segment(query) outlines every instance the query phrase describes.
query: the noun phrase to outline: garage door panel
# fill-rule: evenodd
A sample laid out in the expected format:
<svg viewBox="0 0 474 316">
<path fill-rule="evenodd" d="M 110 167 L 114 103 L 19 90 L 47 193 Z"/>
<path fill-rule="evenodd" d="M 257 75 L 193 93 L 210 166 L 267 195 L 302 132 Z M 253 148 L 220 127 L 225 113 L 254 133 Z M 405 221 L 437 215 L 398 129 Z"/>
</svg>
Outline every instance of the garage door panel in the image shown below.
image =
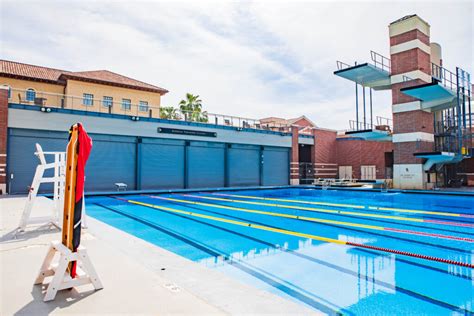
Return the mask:
<svg viewBox="0 0 474 316">
<path fill-rule="evenodd" d="M 34 154 L 36 151 L 36 142 L 42 146 L 43 151 L 65 151 L 67 144 L 67 133 L 52 133 L 37 131 L 31 131 L 9 130 L 7 163 L 8 167 L 7 181 L 9 181 L 9 189 L 11 194 L 27 194 L 29 185 L 31 185 L 36 168 L 39 162 L 38 158 Z M 43 183 L 40 187 L 39 193 L 52 193 L 53 189 L 53 184 Z M 44 175 L 48 177 L 53 176 L 53 170 L 47 170 Z M 46 157 L 47 162 L 54 162 L 54 156 L 48 155 Z"/>
<path fill-rule="evenodd" d="M 254 147 L 244 148 L 235 146 L 231 146 L 228 150 L 228 173 L 229 181 L 228 179 L 229 186 L 255 186 L 259 185 L 260 179 L 260 151 L 258 147 Z"/>
<path fill-rule="evenodd" d="M 188 188 L 221 187 L 225 186 L 224 175 L 224 144 L 217 144 L 207 143 L 197 144 L 193 142 L 187 149 L 188 173 Z"/>
<path fill-rule="evenodd" d="M 185 149 L 183 145 L 155 144 L 142 144 L 141 155 L 142 153 L 141 178 L 141 189 L 148 189 L 179 188 L 184 188 L 184 153 Z"/>
<path fill-rule="evenodd" d="M 115 190 L 115 183 L 126 183 L 129 189 L 136 189 L 135 178 L 136 144 L 132 142 L 124 142 L 102 141 L 93 138 L 93 146 L 89 160 L 86 166 L 86 172 L 85 191 L 106 191 Z"/>
<path fill-rule="evenodd" d="M 278 185 L 289 185 L 289 150 L 285 148 L 277 148 L 265 147 L 263 151 L 263 185 L 271 186 Z"/>
</svg>

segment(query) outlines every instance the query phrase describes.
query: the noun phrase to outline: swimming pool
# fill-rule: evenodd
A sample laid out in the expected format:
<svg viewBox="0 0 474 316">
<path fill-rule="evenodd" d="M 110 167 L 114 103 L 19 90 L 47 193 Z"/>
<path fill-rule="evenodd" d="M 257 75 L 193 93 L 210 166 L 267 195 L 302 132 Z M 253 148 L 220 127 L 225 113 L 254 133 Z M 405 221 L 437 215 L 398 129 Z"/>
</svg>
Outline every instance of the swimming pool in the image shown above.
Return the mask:
<svg viewBox="0 0 474 316">
<path fill-rule="evenodd" d="M 372 314 L 471 314 L 474 308 L 474 279 L 472 266 L 474 262 L 474 197 L 445 195 L 371 192 L 344 190 L 324 190 L 305 188 L 201 192 L 105 196 L 88 197 L 87 202 L 88 215 L 172 252 L 220 271 L 229 276 L 295 301 L 327 314 L 367 315 Z"/>
</svg>

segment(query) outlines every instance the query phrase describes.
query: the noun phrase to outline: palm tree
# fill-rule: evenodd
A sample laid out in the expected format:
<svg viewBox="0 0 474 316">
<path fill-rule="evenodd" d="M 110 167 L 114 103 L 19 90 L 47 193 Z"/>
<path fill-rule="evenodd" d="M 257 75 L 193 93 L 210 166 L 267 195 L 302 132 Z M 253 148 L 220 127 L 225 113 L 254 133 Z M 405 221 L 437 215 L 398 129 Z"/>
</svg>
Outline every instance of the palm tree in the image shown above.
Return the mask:
<svg viewBox="0 0 474 316">
<path fill-rule="evenodd" d="M 204 122 L 208 122 L 208 115 L 206 111 L 202 112 L 202 101 L 199 97 L 199 95 L 195 95 L 188 93 L 186 95 L 186 99 L 181 100 L 179 103 L 180 110 L 184 113 L 185 119 L 187 121 Z"/>
<path fill-rule="evenodd" d="M 160 107 L 160 118 L 165 119 L 176 120 L 180 120 L 181 118 L 181 116 L 177 109 L 171 106 L 166 106 L 168 107 Z"/>
</svg>

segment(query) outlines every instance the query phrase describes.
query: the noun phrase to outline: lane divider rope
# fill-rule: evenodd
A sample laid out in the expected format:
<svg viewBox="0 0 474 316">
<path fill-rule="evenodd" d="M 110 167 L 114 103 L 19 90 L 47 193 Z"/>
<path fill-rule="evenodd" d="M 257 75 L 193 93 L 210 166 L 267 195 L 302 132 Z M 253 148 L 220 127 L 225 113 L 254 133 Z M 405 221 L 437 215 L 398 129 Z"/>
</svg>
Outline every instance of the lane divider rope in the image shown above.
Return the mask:
<svg viewBox="0 0 474 316">
<path fill-rule="evenodd" d="M 184 194 L 182 195 L 196 198 L 229 202 L 247 204 L 274 207 L 288 209 L 292 209 L 309 211 L 313 212 L 326 213 L 338 215 L 347 215 L 363 217 L 374 218 L 380 218 L 401 221 L 424 223 L 428 223 L 425 219 L 415 218 L 410 218 L 399 216 L 386 215 L 365 213 L 348 211 L 327 209 L 310 207 L 288 205 L 272 203 L 258 202 L 242 200 L 238 200 L 227 198 L 221 198 L 208 196 Z M 438 222 L 428 222 L 432 224 L 450 226 L 460 226 L 456 223 L 446 222 L 442 223 Z M 470 226 L 462 226 L 465 227 L 474 227 L 474 223 Z"/>
<path fill-rule="evenodd" d="M 142 202 L 115 197 L 115 199 L 121 200 L 131 204 L 143 206 L 168 212 L 173 213 L 177 213 L 206 219 L 235 225 L 283 234 L 293 236 L 306 238 L 340 245 L 351 246 L 375 250 L 382 252 L 392 253 L 421 259 L 449 264 L 474 269 L 474 264 L 441 258 L 408 252 L 392 249 L 367 245 L 346 241 L 320 236 L 282 229 L 276 228 L 245 222 L 222 218 L 189 211 L 185 211 L 143 202 Z"/>
<path fill-rule="evenodd" d="M 474 215 L 456 213 L 444 212 L 431 211 L 410 209 L 394 208 L 386 207 L 366 206 L 353 204 L 339 204 L 326 202 L 308 201 L 292 199 L 271 198 L 265 197 L 240 195 L 219 193 L 211 193 L 214 195 L 234 197 L 250 199 L 264 200 L 284 202 L 293 203 L 310 204 L 328 206 L 342 207 L 346 208 L 365 209 L 381 211 L 392 211 L 405 213 L 424 214 L 444 216 L 457 217 L 474 218 Z"/>
<path fill-rule="evenodd" d="M 187 204 L 198 205 L 216 208 L 225 209 L 242 212 L 258 214 L 269 216 L 280 217 L 312 222 L 330 224 L 341 226 L 355 227 L 367 229 L 371 230 L 386 231 L 397 233 L 415 235 L 460 241 L 473 243 L 474 239 L 462 237 L 417 231 L 393 228 L 373 225 L 361 224 L 357 223 L 323 219 L 282 213 L 270 212 L 223 205 L 186 200 L 164 197 L 149 195 L 144 195 L 151 198 Z M 184 195 L 191 197 L 198 197 L 193 195 Z"/>
</svg>

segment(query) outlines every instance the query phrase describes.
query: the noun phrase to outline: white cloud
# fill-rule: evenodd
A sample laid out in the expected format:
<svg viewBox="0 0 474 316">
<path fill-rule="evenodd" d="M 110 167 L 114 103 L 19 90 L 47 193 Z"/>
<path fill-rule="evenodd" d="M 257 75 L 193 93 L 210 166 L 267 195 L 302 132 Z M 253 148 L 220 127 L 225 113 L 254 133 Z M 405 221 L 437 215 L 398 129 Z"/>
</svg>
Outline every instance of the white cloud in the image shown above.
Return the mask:
<svg viewBox="0 0 474 316">
<path fill-rule="evenodd" d="M 445 64 L 450 69 L 460 65 L 472 73 L 473 19 L 472 2 L 319 2 L 271 1 L 237 2 L 207 1 L 203 2 L 139 1 L 130 2 L 104 1 L 61 2 L 53 1 L 2 1 L 1 3 L 1 24 L 2 58 L 71 70 L 107 69 L 167 88 L 171 92 L 162 99 L 164 105 L 175 105 L 188 92 L 200 94 L 206 108 L 211 112 L 254 117 L 307 115 L 320 126 L 340 129 L 347 128 L 347 121 L 354 118 L 354 84 L 332 75 L 337 59 L 349 62 L 368 60 L 371 49 L 388 56 L 388 23 L 407 14 L 416 13 L 430 23 L 432 40 L 442 44 Z M 374 115 L 390 116 L 390 93 L 375 92 L 374 97 Z"/>
</svg>

